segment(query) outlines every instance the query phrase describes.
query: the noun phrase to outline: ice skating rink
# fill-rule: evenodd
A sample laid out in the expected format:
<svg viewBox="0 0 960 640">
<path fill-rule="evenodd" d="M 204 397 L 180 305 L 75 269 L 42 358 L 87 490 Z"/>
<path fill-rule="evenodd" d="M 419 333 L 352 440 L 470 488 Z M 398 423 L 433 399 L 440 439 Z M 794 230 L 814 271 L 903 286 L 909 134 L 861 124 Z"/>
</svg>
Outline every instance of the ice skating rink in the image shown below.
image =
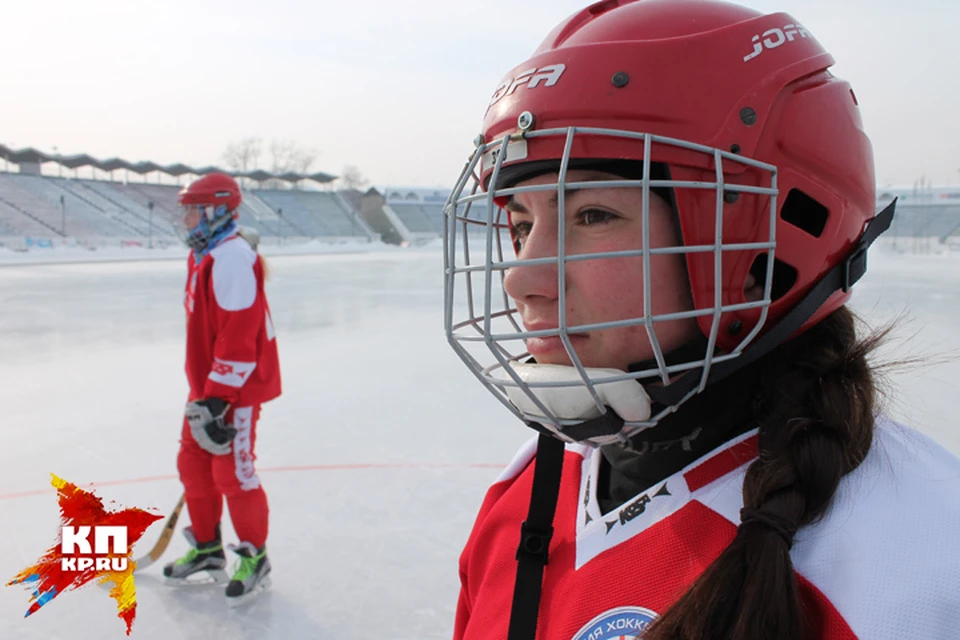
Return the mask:
<svg viewBox="0 0 960 640">
<path fill-rule="evenodd" d="M 274 587 L 248 606 L 228 611 L 219 588 L 172 589 L 162 584 L 159 567 L 187 549 L 179 530 L 161 562 L 137 575 L 138 607 L 132 637 L 143 640 L 316 638 L 336 640 L 450 638 L 458 587 L 457 559 L 485 490 L 530 433 L 485 392 L 448 347 L 442 332 L 441 256 L 439 248 L 359 254 L 273 257 L 268 291 L 279 342 L 285 395 L 264 407 L 257 440 L 258 469 L 271 503 L 269 547 Z M 183 370 L 183 261 L 0 267 L 0 519 L 4 533 L 0 553 L 0 585 L 40 557 L 57 537 L 58 513 L 49 473 L 95 490 L 104 500 L 169 513 L 181 492 L 175 461 L 186 385 Z M 925 364 L 891 371 L 888 411 L 960 454 L 960 427 L 954 402 L 960 392 L 960 256 L 906 255 L 872 249 L 870 270 L 855 292 L 853 308 L 875 324 L 902 317 L 884 358 L 920 357 Z M 65 593 L 25 620 L 29 592 L 17 586 L 0 588 L 0 639 L 125 638 L 114 601 L 95 585 Z M 142 554 L 160 534 L 158 522 L 135 548 Z M 237 541 L 227 521 L 224 541 Z"/>
</svg>

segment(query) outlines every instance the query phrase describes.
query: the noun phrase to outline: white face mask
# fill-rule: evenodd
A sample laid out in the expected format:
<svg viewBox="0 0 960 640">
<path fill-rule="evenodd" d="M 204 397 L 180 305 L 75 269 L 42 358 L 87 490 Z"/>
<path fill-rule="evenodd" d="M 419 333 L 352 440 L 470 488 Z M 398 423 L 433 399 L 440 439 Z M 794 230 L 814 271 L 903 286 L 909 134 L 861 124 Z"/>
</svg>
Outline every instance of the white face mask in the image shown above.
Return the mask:
<svg viewBox="0 0 960 640">
<path fill-rule="evenodd" d="M 605 379 L 622 378 L 626 373 L 618 369 L 596 368 L 585 368 L 584 372 L 589 378 L 590 386 L 585 385 L 583 378 L 575 367 L 562 365 L 540 364 L 526 364 L 513 362 L 509 365 L 522 382 L 523 386 L 505 385 L 505 390 L 510 401 L 527 420 L 539 423 L 565 440 L 569 440 L 555 420 L 581 422 L 598 417 L 609 408 L 626 422 L 644 422 L 651 417 L 651 400 L 640 383 L 632 379 L 618 379 L 604 383 Z M 584 442 L 594 445 L 612 444 L 622 440 L 620 434 L 592 438 Z M 596 394 L 591 393 L 591 387 Z"/>
</svg>

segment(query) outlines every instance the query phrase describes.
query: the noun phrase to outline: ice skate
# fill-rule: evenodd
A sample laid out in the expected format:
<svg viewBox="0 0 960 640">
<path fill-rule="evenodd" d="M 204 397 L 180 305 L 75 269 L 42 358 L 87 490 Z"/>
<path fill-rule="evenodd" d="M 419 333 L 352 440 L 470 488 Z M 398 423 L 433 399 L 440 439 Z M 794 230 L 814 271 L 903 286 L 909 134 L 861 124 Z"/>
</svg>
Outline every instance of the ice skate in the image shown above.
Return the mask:
<svg viewBox="0 0 960 640">
<path fill-rule="evenodd" d="M 269 574 L 271 570 L 271 566 L 266 554 L 266 546 L 258 550 L 250 543 L 244 542 L 236 546 L 231 545 L 230 549 L 240 556 L 236 565 L 231 579 L 225 591 L 228 606 L 237 606 L 248 601 L 270 586 Z"/>
<path fill-rule="evenodd" d="M 185 555 L 173 562 L 166 565 L 163 571 L 166 583 L 173 586 L 189 586 L 207 584 L 222 583 L 227 581 L 227 575 L 225 569 L 226 561 L 218 527 L 216 531 L 216 540 L 204 543 L 197 543 L 191 527 L 186 527 L 183 532 L 191 546 Z"/>
</svg>

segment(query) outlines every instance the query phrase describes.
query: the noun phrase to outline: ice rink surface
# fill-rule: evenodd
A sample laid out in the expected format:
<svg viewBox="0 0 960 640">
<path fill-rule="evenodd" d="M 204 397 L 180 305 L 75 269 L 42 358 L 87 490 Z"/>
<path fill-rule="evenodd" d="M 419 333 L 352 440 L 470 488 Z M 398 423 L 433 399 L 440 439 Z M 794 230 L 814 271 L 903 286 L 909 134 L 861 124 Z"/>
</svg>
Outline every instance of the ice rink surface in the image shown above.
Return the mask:
<svg viewBox="0 0 960 640">
<path fill-rule="evenodd" d="M 163 559 L 137 576 L 138 608 L 132 636 L 143 640 L 301 638 L 348 640 L 450 638 L 458 588 L 457 559 L 485 490 L 530 433 L 485 391 L 449 349 L 442 334 L 441 252 L 419 251 L 271 258 L 268 294 L 278 334 L 285 395 L 264 407 L 257 440 L 258 470 L 271 502 L 270 550 L 274 587 L 248 606 L 228 611 L 219 588 L 172 589 L 162 584 L 159 567 L 187 549 L 179 531 Z M 55 540 L 59 515 L 49 473 L 95 490 L 104 500 L 169 513 L 181 493 L 175 463 L 186 383 L 183 372 L 183 261 L 121 263 L 0 267 L 0 519 L 4 532 L 0 549 L 0 585 L 37 560 Z M 870 271 L 855 291 L 853 307 L 875 325 L 902 318 L 883 358 L 920 357 L 924 364 L 891 371 L 888 411 L 960 454 L 960 431 L 953 402 L 960 388 L 960 256 L 904 255 L 872 249 Z M 125 638 L 114 601 L 95 585 L 65 593 L 25 620 L 29 592 L 18 586 L 0 588 L 0 639 Z M 148 531 L 136 549 L 144 553 L 159 535 L 159 522 Z M 236 541 L 225 521 L 225 541 Z"/>
</svg>

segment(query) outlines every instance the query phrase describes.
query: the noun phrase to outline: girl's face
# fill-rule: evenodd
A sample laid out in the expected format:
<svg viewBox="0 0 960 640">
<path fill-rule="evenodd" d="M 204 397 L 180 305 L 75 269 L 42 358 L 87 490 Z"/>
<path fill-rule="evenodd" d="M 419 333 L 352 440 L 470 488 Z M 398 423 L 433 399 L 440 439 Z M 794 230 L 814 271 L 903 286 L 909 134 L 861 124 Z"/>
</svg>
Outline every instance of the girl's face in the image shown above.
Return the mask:
<svg viewBox="0 0 960 640">
<path fill-rule="evenodd" d="M 565 281 L 567 327 L 644 317 L 643 257 L 620 257 L 567 262 Z M 642 249 L 642 189 L 634 187 L 568 190 L 565 195 L 565 250 L 567 255 Z M 515 194 L 507 204 L 519 260 L 558 256 L 557 194 L 555 190 Z M 558 264 L 552 264 L 513 267 L 507 271 L 504 282 L 507 293 L 514 299 L 526 331 L 556 329 L 559 325 Z M 629 365 L 655 357 L 645 326 L 633 326 L 569 334 L 570 342 L 585 367 L 609 367 L 626 371 Z M 682 253 L 650 256 L 651 314 L 658 315 L 693 309 Z M 649 231 L 651 248 L 677 246 L 679 241 L 669 203 L 650 192 Z M 664 355 L 700 334 L 695 318 L 654 323 L 655 334 Z M 525 345 L 540 364 L 573 364 L 559 337 L 528 338 Z M 569 170 L 566 182 L 613 180 L 623 178 L 597 170 Z M 520 186 L 556 183 L 559 176 L 555 173 L 542 175 L 515 185 Z"/>
<path fill-rule="evenodd" d="M 179 210 L 182 229 L 186 232 L 189 232 L 198 226 L 203 218 L 203 207 L 196 205 L 180 205 Z"/>
</svg>

